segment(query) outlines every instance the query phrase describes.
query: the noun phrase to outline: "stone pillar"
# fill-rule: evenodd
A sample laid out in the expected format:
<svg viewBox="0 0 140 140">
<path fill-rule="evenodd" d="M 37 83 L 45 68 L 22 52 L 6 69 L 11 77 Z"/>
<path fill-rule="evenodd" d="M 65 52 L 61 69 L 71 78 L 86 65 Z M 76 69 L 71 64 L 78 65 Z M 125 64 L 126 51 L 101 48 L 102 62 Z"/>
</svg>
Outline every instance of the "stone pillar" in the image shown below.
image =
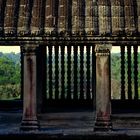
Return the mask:
<svg viewBox="0 0 140 140">
<path fill-rule="evenodd" d="M 110 118 L 111 112 L 111 90 L 110 69 L 110 50 L 112 45 L 108 44 L 99 44 L 95 46 L 96 58 L 96 117 L 94 131 L 106 131 L 111 130 L 112 126 Z"/>
<path fill-rule="evenodd" d="M 23 49 L 24 68 L 24 81 L 23 85 L 24 89 L 23 102 L 23 113 L 21 126 L 21 130 L 34 130 L 38 129 L 37 113 L 36 110 L 36 82 L 37 84 L 36 75 L 36 68 L 37 70 L 36 61 L 36 55 L 37 45 L 30 44 L 26 44 Z"/>
</svg>

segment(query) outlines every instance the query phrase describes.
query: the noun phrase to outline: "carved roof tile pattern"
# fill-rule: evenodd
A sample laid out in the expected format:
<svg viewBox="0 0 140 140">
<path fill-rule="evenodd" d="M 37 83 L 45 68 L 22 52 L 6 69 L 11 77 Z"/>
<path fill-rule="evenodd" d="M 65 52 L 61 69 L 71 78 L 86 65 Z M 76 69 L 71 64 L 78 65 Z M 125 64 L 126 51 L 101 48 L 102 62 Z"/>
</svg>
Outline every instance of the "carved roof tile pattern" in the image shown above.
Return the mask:
<svg viewBox="0 0 140 140">
<path fill-rule="evenodd" d="M 102 35 L 116 36 L 121 34 L 124 35 L 138 35 L 140 32 L 140 0 L 0 0 L 0 34 L 1 36 L 9 34 L 14 35 L 25 35 L 36 34 L 34 35 L 43 34 L 41 35 L 49 34 L 53 32 L 58 33 L 78 34 L 91 35 L 95 35 L 104 36 Z"/>
</svg>

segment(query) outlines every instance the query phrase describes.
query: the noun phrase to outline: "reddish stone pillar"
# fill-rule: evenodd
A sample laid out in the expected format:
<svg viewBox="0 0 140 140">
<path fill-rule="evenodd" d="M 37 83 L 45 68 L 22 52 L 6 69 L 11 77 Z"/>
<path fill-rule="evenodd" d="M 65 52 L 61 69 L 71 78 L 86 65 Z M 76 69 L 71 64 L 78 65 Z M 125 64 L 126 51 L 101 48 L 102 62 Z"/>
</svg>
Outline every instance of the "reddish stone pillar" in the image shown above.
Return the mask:
<svg viewBox="0 0 140 140">
<path fill-rule="evenodd" d="M 106 131 L 111 130 L 112 126 L 110 118 L 111 112 L 111 92 L 110 69 L 110 50 L 112 45 L 108 44 L 99 44 L 95 46 L 96 58 L 96 115 L 94 131 Z"/>
<path fill-rule="evenodd" d="M 36 55 L 37 45 L 30 44 L 26 44 L 23 49 L 24 68 L 24 80 L 23 85 L 24 89 L 23 102 L 23 113 L 21 126 L 21 130 L 34 130 L 38 129 L 37 113 L 36 101 L 36 82 L 37 84 L 36 77 L 36 68 L 37 70 L 36 61 Z"/>
</svg>

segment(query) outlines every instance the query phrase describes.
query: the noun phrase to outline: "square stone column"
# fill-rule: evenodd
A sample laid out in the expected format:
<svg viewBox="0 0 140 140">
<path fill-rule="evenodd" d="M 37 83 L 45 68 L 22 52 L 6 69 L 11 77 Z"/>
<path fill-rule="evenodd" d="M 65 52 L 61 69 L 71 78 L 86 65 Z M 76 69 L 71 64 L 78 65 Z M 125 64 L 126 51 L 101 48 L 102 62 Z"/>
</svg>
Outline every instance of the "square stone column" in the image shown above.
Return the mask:
<svg viewBox="0 0 140 140">
<path fill-rule="evenodd" d="M 38 45 L 31 44 L 27 44 L 23 46 L 23 54 L 24 64 L 23 69 L 24 67 L 24 72 L 23 79 L 24 77 L 23 88 L 23 112 L 22 121 L 20 129 L 23 130 L 34 130 L 38 129 L 37 113 L 36 96 L 36 85 L 37 87 L 36 72 L 37 67 L 36 64 L 36 53 Z"/>
<path fill-rule="evenodd" d="M 111 83 L 110 76 L 111 78 L 110 67 L 110 52 L 112 45 L 108 44 L 97 44 L 95 48 L 96 58 L 96 115 L 94 131 L 106 131 L 111 130 L 112 126 L 110 118 L 111 112 Z"/>
</svg>

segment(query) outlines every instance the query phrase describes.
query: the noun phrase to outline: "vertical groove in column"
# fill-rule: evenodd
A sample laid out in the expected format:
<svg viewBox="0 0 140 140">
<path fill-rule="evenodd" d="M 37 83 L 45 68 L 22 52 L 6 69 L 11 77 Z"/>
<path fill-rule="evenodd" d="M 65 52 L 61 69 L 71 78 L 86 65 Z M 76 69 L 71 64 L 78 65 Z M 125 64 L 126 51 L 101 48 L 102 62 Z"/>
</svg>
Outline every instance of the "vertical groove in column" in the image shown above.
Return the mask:
<svg viewBox="0 0 140 140">
<path fill-rule="evenodd" d="M 83 67 L 84 61 L 84 46 L 82 43 L 80 46 L 80 100 L 83 100 L 84 98 L 84 85 L 83 87 L 84 80 L 83 82 L 84 76 L 84 65 Z"/>
<path fill-rule="evenodd" d="M 4 16 L 6 4 L 6 1 L 5 0 L 1 0 L 0 3 L 0 16 L 1 14 L 0 19 L 0 35 L 4 33 Z"/>
<path fill-rule="evenodd" d="M 19 13 L 20 8 L 19 10 L 20 4 L 20 0 L 16 0 L 15 3 L 14 16 L 15 17 L 14 20 L 15 33 L 17 34 L 18 25 Z"/>
<path fill-rule="evenodd" d="M 138 30 L 137 28 L 138 32 L 140 32 L 140 23 L 139 25 L 140 21 L 140 11 L 139 13 L 140 5 L 140 1 L 138 0 L 136 0 L 137 6 L 136 4 L 137 8 L 136 6 L 137 10 L 137 14 L 136 12 L 137 18 L 137 20 L 138 24 L 137 22 L 138 28 L 137 26 Z"/>
<path fill-rule="evenodd" d="M 43 0 L 34 0 L 33 8 L 32 13 L 31 28 L 31 32 L 35 34 L 39 34 L 43 32 L 44 26 L 45 12 L 45 8 L 46 2 Z"/>
<path fill-rule="evenodd" d="M 96 94 L 96 60 L 95 49 L 95 45 L 93 45 L 92 48 L 92 98 L 94 102 L 93 104 L 94 104 L 95 107 L 95 102 L 96 96 L 95 98 Z"/>
<path fill-rule="evenodd" d="M 67 7 L 67 13 L 68 11 L 67 16 L 67 28 L 68 32 L 70 32 L 71 34 L 72 28 L 72 0 L 68 0 L 67 4 L 68 2 Z"/>
<path fill-rule="evenodd" d="M 49 81 L 49 99 L 52 99 L 52 46 L 50 45 L 48 46 L 49 52 L 49 73 L 48 71 L 49 77 L 48 75 Z"/>
<path fill-rule="evenodd" d="M 55 99 L 58 100 L 59 96 L 59 66 L 58 68 L 59 62 L 58 57 L 59 47 L 57 44 L 54 49 L 55 49 Z"/>
<path fill-rule="evenodd" d="M 89 45 L 86 46 L 87 60 L 87 97 L 86 97 L 89 101 L 91 99 L 90 94 L 90 52 L 91 46 Z"/>
<path fill-rule="evenodd" d="M 59 18 L 58 14 L 59 0 L 53 0 L 54 2 L 53 9 L 54 13 L 53 17 L 54 15 L 54 27 L 57 32 L 58 30 L 58 16 Z"/>
<path fill-rule="evenodd" d="M 86 3 L 85 5 L 85 0 L 79 0 L 79 16 L 78 14 L 79 18 L 79 31 L 85 31 L 85 9 Z"/>
<path fill-rule="evenodd" d="M 136 28 L 135 32 L 138 33 L 138 25 L 139 27 L 138 23 L 139 25 L 138 20 L 138 13 L 137 15 L 138 11 L 138 7 L 137 0 L 133 0 L 134 14 L 134 18 L 135 28 Z"/>
<path fill-rule="evenodd" d="M 98 33 L 99 35 L 99 23 L 98 16 L 99 18 L 98 7 L 98 0 L 94 0 L 93 2 L 93 6 L 92 4 L 93 10 L 92 8 L 93 12 L 93 34 L 97 35 Z"/>
<path fill-rule="evenodd" d="M 64 58 L 65 52 L 65 45 L 61 45 L 61 99 L 64 100 L 65 98 L 65 60 L 64 62 L 65 56 Z"/>
<path fill-rule="evenodd" d="M 46 4 L 46 0 L 42 0 L 42 7 L 41 11 L 41 15 L 40 19 L 41 17 L 40 28 L 40 32 L 41 34 L 45 33 L 45 14 Z"/>
<path fill-rule="evenodd" d="M 121 52 L 121 100 L 125 100 L 126 96 L 125 98 L 125 46 L 120 46 Z"/>
<path fill-rule="evenodd" d="M 67 76 L 67 99 L 71 99 L 71 45 L 68 45 L 67 48 L 67 58 L 68 64 L 67 67 L 68 65 Z"/>
<path fill-rule="evenodd" d="M 137 100 L 138 100 L 139 96 L 138 98 L 138 46 L 136 45 L 133 46 L 134 50 L 134 99 Z"/>
<path fill-rule="evenodd" d="M 77 74 L 78 70 L 77 72 L 78 62 L 78 46 L 76 45 L 74 45 L 74 100 L 77 100 L 78 98 L 78 86 L 77 82 L 78 84 L 78 80 L 77 77 L 78 79 Z"/>
<path fill-rule="evenodd" d="M 132 84 L 131 86 L 132 82 L 131 75 L 132 75 L 131 70 L 131 46 L 127 46 L 127 58 L 128 62 L 127 60 L 128 66 L 128 72 L 127 70 L 128 78 L 128 99 L 131 100 L 132 100 Z"/>
</svg>

